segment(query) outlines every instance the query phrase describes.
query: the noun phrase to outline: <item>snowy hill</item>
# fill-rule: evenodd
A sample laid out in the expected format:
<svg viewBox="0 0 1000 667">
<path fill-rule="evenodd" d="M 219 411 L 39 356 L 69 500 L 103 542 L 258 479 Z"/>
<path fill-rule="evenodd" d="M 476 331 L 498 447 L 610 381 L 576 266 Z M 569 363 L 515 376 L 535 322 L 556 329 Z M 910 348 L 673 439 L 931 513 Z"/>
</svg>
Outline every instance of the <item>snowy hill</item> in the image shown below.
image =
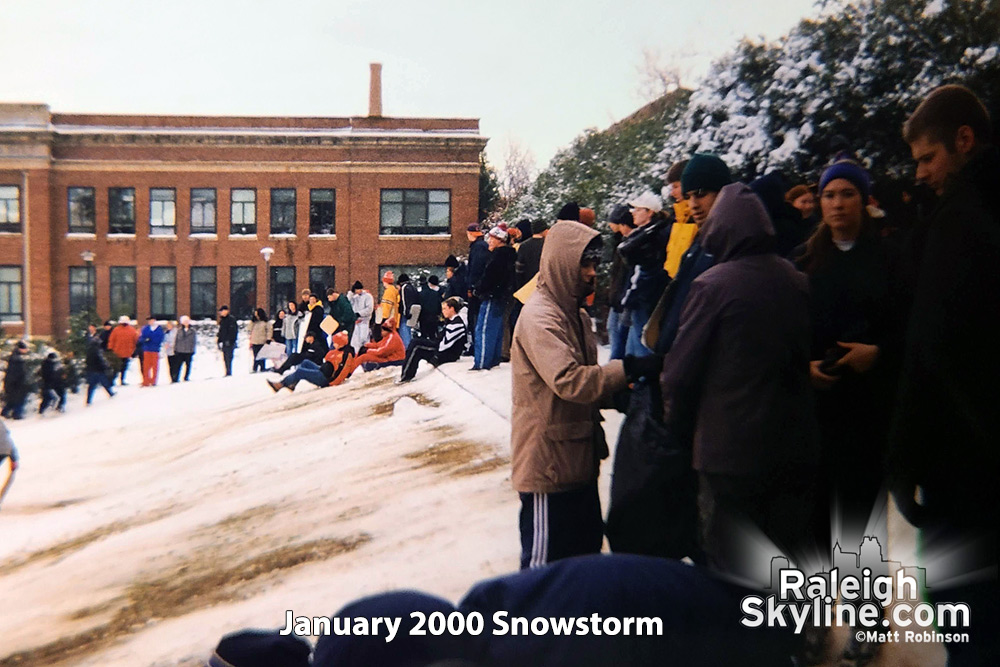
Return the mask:
<svg viewBox="0 0 1000 667">
<path fill-rule="evenodd" d="M 398 368 L 357 375 L 341 387 L 320 390 L 302 382 L 296 392 L 273 394 L 260 374 L 221 378 L 221 361 L 196 356 L 194 381 L 148 389 L 138 387 L 138 372 L 114 399 L 100 392 L 89 409 L 75 395 L 65 415 L 37 416 L 9 424 L 22 455 L 22 466 L 0 513 L 0 626 L 3 636 L 0 665 L 196 665 L 224 633 L 247 626 L 281 627 L 286 609 L 309 615 L 329 614 L 356 596 L 398 587 L 418 588 L 456 600 L 477 580 L 518 568 L 517 497 L 509 484 L 509 366 L 472 374 L 467 359 L 436 372 L 425 365 L 412 384 L 394 385 Z M 237 368 L 249 367 L 249 360 L 237 357 Z"/>
</svg>

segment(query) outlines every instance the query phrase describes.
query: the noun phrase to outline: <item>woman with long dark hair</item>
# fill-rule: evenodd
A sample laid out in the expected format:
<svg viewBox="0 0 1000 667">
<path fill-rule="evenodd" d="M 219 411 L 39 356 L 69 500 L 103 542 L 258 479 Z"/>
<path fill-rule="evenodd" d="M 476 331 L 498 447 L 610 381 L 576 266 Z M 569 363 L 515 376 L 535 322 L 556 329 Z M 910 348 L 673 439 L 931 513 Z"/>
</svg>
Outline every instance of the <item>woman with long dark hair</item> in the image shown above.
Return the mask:
<svg viewBox="0 0 1000 667">
<path fill-rule="evenodd" d="M 881 494 L 885 441 L 891 412 L 892 378 L 886 347 L 892 345 L 892 310 L 890 300 L 890 263 L 885 247 L 866 210 L 871 187 L 868 175 L 855 161 L 840 160 L 824 170 L 819 186 L 822 221 L 797 256 L 797 266 L 809 276 L 812 343 L 810 377 L 816 392 L 817 415 L 823 443 L 822 478 L 818 505 L 824 515 L 817 518 L 821 544 L 831 537 L 830 528 L 847 539 L 843 544 L 858 545 Z M 827 523 L 826 512 L 831 512 L 832 524 Z"/>
<path fill-rule="evenodd" d="M 266 311 L 262 308 L 258 307 L 254 311 L 252 315 L 249 333 L 249 341 L 253 357 L 253 361 L 252 372 L 257 372 L 258 370 L 262 372 L 266 370 L 266 360 L 257 360 L 257 355 L 265 344 L 271 340 L 272 334 L 272 328 Z"/>
</svg>

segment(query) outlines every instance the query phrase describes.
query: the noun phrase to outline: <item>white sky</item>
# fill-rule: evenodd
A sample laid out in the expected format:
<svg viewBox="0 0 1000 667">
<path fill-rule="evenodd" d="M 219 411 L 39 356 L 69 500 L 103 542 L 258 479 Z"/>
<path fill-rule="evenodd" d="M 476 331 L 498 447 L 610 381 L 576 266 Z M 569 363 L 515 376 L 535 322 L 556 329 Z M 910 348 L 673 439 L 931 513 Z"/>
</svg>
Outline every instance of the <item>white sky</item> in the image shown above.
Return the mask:
<svg viewBox="0 0 1000 667">
<path fill-rule="evenodd" d="M 571 2 L 512 0 L 240 0 L 0 0 L 0 102 L 46 102 L 54 111 L 132 113 L 329 116 L 365 115 L 368 107 L 368 62 L 383 62 L 383 114 L 389 116 L 479 117 L 483 133 L 492 139 L 487 149 L 491 162 L 502 165 L 506 143 L 512 139 L 532 150 L 539 168 L 586 127 L 603 128 L 631 113 L 645 102 L 639 93 L 644 48 L 659 52 L 663 62 L 679 67 L 689 85 L 704 74 L 711 60 L 731 49 L 742 35 L 780 37 L 802 17 L 816 14 L 811 0 L 770 0 L 767 4 L 722 0 L 578 0 Z"/>
</svg>

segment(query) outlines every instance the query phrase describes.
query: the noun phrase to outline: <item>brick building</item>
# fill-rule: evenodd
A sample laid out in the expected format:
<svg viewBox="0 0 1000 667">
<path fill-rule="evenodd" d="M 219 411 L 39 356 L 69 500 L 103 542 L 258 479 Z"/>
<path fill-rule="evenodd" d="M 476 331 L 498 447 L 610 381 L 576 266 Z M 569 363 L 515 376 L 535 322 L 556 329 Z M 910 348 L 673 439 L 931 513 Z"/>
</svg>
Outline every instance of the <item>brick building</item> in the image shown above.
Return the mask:
<svg viewBox="0 0 1000 667">
<path fill-rule="evenodd" d="M 6 332 L 56 336 L 64 332 L 68 315 L 91 306 L 100 316 L 213 317 L 218 306 L 228 302 L 238 316 L 247 316 L 252 306 L 263 305 L 273 316 L 278 304 L 308 285 L 316 291 L 334 285 L 345 291 L 358 278 L 375 294 L 380 266 L 439 266 L 448 254 L 467 250 L 465 229 L 478 212 L 479 156 L 486 143 L 476 119 L 423 119 L 382 117 L 379 67 L 373 64 L 369 116 L 349 118 L 218 117 L 54 114 L 44 105 L 0 104 L 0 319 Z"/>
</svg>

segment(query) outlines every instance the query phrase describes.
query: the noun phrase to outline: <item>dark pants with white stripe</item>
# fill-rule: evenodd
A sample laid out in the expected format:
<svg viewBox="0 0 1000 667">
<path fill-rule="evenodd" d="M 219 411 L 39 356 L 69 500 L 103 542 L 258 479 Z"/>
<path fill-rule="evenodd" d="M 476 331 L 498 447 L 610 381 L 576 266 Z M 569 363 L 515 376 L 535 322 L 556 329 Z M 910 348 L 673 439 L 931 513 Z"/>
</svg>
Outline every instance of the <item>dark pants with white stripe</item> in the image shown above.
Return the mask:
<svg viewBox="0 0 1000 667">
<path fill-rule="evenodd" d="M 596 480 L 583 488 L 557 493 L 520 493 L 521 507 L 519 520 L 521 543 L 521 569 L 537 568 L 560 559 L 581 555 L 600 553 L 602 547 L 604 528 Z"/>
</svg>

